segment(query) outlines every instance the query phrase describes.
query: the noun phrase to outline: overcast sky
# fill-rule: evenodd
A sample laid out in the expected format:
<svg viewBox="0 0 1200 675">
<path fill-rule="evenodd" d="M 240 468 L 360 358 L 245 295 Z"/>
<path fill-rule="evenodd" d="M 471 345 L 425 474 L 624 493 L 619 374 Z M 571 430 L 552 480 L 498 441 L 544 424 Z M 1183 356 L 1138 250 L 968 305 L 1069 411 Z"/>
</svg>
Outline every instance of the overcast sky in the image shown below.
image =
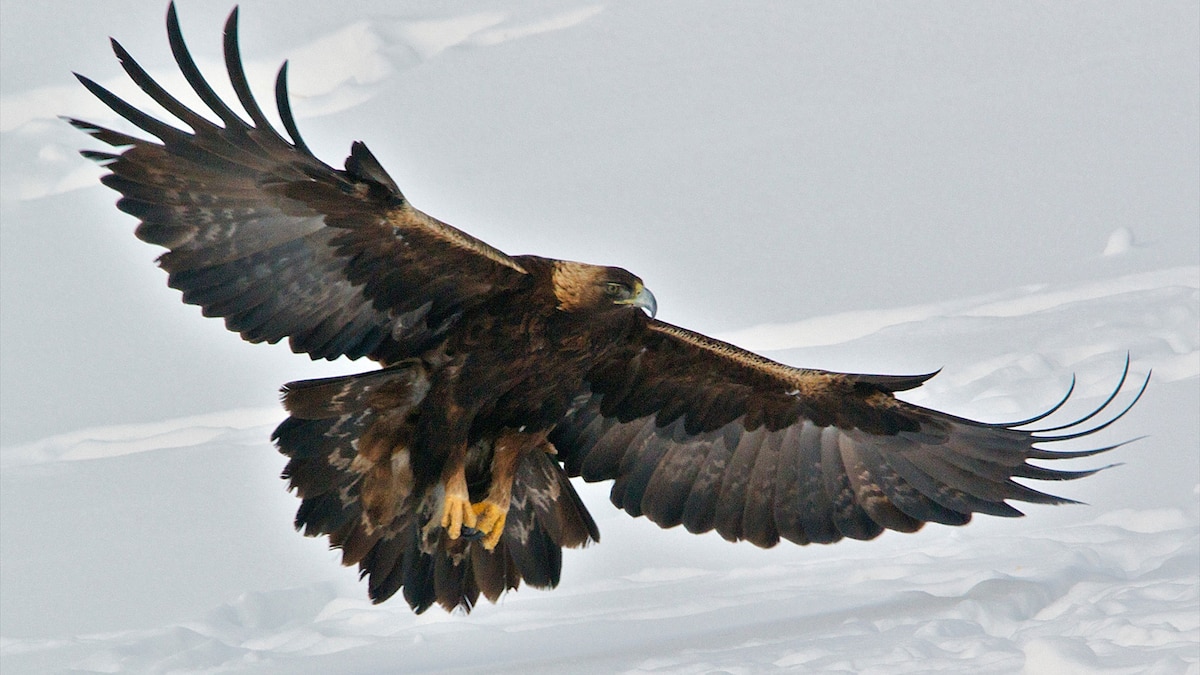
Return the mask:
<svg viewBox="0 0 1200 675">
<path fill-rule="evenodd" d="M 58 119 L 68 114 L 129 130 L 70 77 L 78 70 L 142 105 L 107 45 L 114 35 L 171 91 L 184 89 L 162 28 L 166 0 L 0 1 L 0 656 L 8 670 L 316 672 L 488 667 L 489 672 L 561 672 L 565 663 L 602 672 L 733 669 L 959 672 L 1182 672 L 1196 665 L 1200 246 L 1200 7 L 1188 2 L 664 2 L 622 1 L 242 2 L 242 51 L 252 83 L 268 109 L 274 69 L 288 58 L 300 128 L 318 155 L 336 167 L 354 139 L 365 141 L 417 206 L 505 250 L 623 265 L 646 279 L 665 319 L 733 340 L 797 365 L 875 372 L 943 372 L 905 400 L 991 422 L 1033 415 L 1078 380 L 1072 399 L 1047 425 L 1084 415 L 1111 390 L 1129 353 L 1131 383 L 1154 369 L 1147 393 L 1121 422 L 1067 446 L 1082 449 L 1147 435 L 1102 457 L 1071 460 L 1070 470 L 1119 465 L 1083 480 L 1042 487 L 1088 506 L 1027 506 L 1028 520 L 979 517 L 971 525 L 827 546 L 757 548 L 656 526 L 605 505 L 609 484 L 574 482 L 603 532 L 604 545 L 566 553 L 562 586 L 551 594 L 525 589 L 465 617 L 369 603 L 355 570 L 341 568 L 326 543 L 291 531 L 296 502 L 278 478 L 285 459 L 269 447 L 282 382 L 367 369 L 371 363 L 313 363 L 282 346 L 249 345 L 179 299 L 99 175 L 76 151 L 101 146 Z M 182 0 L 182 27 L 201 67 L 225 93 L 219 32 L 230 4 Z"/>
<path fill-rule="evenodd" d="M 535 253 L 628 267 L 656 291 L 662 318 L 712 333 L 856 310 L 911 305 L 1047 282 L 1080 280 L 1195 263 L 1200 259 L 1200 21 L 1195 3 L 715 3 L 387 2 L 335 3 L 242 1 L 242 52 L 265 103 L 275 66 L 289 57 L 300 127 L 318 156 L 339 166 L 352 140 L 365 140 L 417 206 L 511 253 Z M 115 122 L 69 75 L 75 70 L 130 95 L 106 40 L 114 35 L 152 72 L 177 87 L 163 26 L 164 1 L 24 2 L 0 1 L 0 298 L 0 442 L 7 446 L 82 427 L 274 405 L 277 387 L 288 380 L 367 368 L 369 364 L 312 364 L 284 348 L 248 345 L 180 301 L 151 262 L 159 252 L 131 236 L 135 221 L 114 209 L 115 194 L 97 184 L 100 172 L 74 153 L 97 144 L 57 119 L 59 114 Z M 185 1 L 179 7 L 184 31 L 202 67 L 219 83 L 220 29 L 229 6 Z M 1101 256 L 1110 234 L 1129 229 L 1136 246 L 1124 256 Z M 905 346 L 871 356 L 871 365 L 903 360 Z"/>
</svg>

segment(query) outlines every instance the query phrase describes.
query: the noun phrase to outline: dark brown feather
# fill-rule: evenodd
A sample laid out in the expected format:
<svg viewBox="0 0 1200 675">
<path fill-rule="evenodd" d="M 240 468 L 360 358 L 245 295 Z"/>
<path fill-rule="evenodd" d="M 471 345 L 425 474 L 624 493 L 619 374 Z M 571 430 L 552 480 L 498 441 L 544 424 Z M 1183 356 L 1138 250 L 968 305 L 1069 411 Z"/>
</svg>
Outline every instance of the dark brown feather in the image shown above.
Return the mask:
<svg viewBox="0 0 1200 675">
<path fill-rule="evenodd" d="M 774 511 L 776 475 L 778 471 L 781 457 L 781 444 L 785 434 L 785 430 L 766 433 L 752 467 L 747 485 L 745 507 L 742 516 L 741 532 L 744 539 L 765 549 L 774 546 L 779 540 L 780 535 L 775 522 Z"/>
<path fill-rule="evenodd" d="M 653 471 L 641 500 L 643 513 L 652 521 L 663 527 L 672 527 L 682 522 L 687 498 L 696 480 L 696 474 L 705 463 L 710 445 L 702 442 L 690 441 L 677 442 L 672 439 L 666 443 L 667 451 Z"/>
<path fill-rule="evenodd" d="M 251 342 L 288 340 L 295 351 L 326 359 L 367 356 L 387 363 L 418 354 L 463 310 L 523 282 L 524 270 L 513 259 L 477 240 L 412 208 L 365 145 L 354 143 L 343 171 L 318 161 L 300 141 L 289 111 L 280 109 L 292 142 L 271 128 L 246 84 L 236 37 L 236 12 L 226 25 L 225 60 L 234 89 L 251 123 L 247 122 L 218 97 L 190 58 L 173 5 L 168 13 L 168 30 L 173 54 L 188 83 L 224 127 L 209 122 L 163 89 L 114 41 L 113 48 L 131 79 L 152 99 L 191 129 L 191 134 L 149 116 L 86 77 L 79 80 L 114 111 L 160 141 L 161 145 L 78 121 L 72 123 L 102 141 L 127 150 L 116 156 L 92 153 L 112 172 L 106 183 L 123 194 L 119 207 L 143 221 L 137 231 L 142 240 L 168 247 L 159 264 L 170 273 L 169 285 L 183 291 L 185 301 L 202 307 L 206 315 L 224 317 L 229 327 Z"/>
<path fill-rule="evenodd" d="M 726 467 L 738 444 L 738 435 L 714 433 L 710 443 L 700 443 L 701 447 L 707 446 L 707 453 L 703 455 L 694 474 L 694 479 L 687 493 L 683 506 L 681 517 L 682 523 L 689 532 L 697 533 L 706 532 L 714 528 L 718 501 L 721 495 L 720 489 Z"/>
<path fill-rule="evenodd" d="M 1052 504 L 1069 502 L 1018 483 L 1012 479 L 1071 480 L 1095 471 L 1062 471 L 1028 464 L 1029 459 L 1071 458 L 1096 452 L 1055 452 L 1034 446 L 1094 433 L 1125 413 L 1133 403 L 1091 428 L 1076 430 L 1115 400 L 1117 392 L 1086 417 L 1038 432 L 1020 428 L 1044 414 L 1015 425 L 981 424 L 895 400 L 891 393 L 917 386 L 930 376 L 856 375 L 792 368 L 701 335 L 655 320 L 639 338 L 591 371 L 584 390 L 550 437 L 569 471 L 588 480 L 613 479 L 612 503 L 634 515 L 646 515 L 666 528 L 682 523 L 692 532 L 715 530 L 724 537 L 772 547 L 781 537 L 797 543 L 829 543 L 843 538 L 872 539 L 885 529 L 912 532 L 929 522 L 965 525 L 975 511 L 1004 516 L 1021 515 L 1007 500 Z"/>
<path fill-rule="evenodd" d="M 715 521 L 714 525 L 718 533 L 727 540 L 737 541 L 743 538 L 743 518 L 747 502 L 747 487 L 760 450 L 768 432 L 766 428 L 760 425 L 743 433 L 724 471 L 716 503 Z"/>
<path fill-rule="evenodd" d="M 407 457 L 408 413 L 420 404 L 428 390 L 427 374 L 421 362 L 409 360 L 375 372 L 291 383 L 284 388 L 284 403 L 291 415 L 273 434 L 280 450 L 291 458 L 283 475 L 302 500 L 295 524 L 308 536 L 329 535 L 331 545 L 342 549 L 343 565 L 357 564 L 368 581 L 368 592 L 375 603 L 383 601 L 401 590 L 414 611 L 421 612 L 436 603 L 447 609 L 471 610 L 481 594 L 493 602 L 507 590 L 517 588 L 523 581 L 534 587 L 555 587 L 561 575 L 561 547 L 580 547 L 599 540 L 599 531 L 560 466 L 541 450 L 527 453 L 516 469 L 506 529 L 496 550 L 486 551 L 478 541 L 449 540 L 438 530 L 423 538 L 433 508 L 432 495 L 414 493 L 412 472 L 397 473 L 397 457 Z M 473 462 L 472 482 L 486 486 L 488 461 Z"/>
</svg>

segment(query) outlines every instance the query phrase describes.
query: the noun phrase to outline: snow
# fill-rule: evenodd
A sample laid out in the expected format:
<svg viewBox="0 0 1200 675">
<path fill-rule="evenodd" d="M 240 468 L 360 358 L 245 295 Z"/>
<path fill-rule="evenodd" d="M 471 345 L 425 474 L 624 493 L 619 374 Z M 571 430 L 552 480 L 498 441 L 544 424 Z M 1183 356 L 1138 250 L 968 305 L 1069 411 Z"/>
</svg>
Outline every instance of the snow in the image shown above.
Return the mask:
<svg viewBox="0 0 1200 675">
<path fill-rule="evenodd" d="M 1110 234 L 1103 251 L 1103 256 L 1113 256 L 1125 254 L 1135 245 L 1132 231 L 1126 227 L 1119 227 Z"/>
<path fill-rule="evenodd" d="M 1080 365 L 1080 384 L 1092 404 L 1112 386 L 1125 354 L 1117 348 L 1068 359 L 1038 346 L 1043 324 L 1061 326 L 1063 342 L 1139 344 L 1145 327 L 1120 319 L 1130 293 L 1151 315 L 1184 319 L 1159 328 L 1160 338 L 1135 347 L 1135 376 L 1156 369 L 1150 390 L 1124 423 L 1095 442 L 1152 434 L 1111 454 L 1122 465 L 1055 490 L 1091 506 L 1027 508 L 1027 520 L 980 519 L 965 528 L 928 527 L 920 533 L 819 548 L 781 547 L 766 551 L 633 521 L 607 504 L 605 485 L 581 486 L 602 530 L 603 544 L 566 554 L 563 583 L 553 592 L 524 589 L 462 617 L 434 611 L 415 617 L 400 602 L 371 607 L 352 571 L 341 568 L 319 541 L 305 540 L 288 527 L 294 503 L 276 478 L 283 462 L 266 440 L 279 412 L 247 410 L 73 432 L 6 449 L 0 499 L 3 511 L 4 662 L 19 672 L 74 668 L 99 672 L 371 672 L 403 665 L 405 671 L 522 672 L 759 672 L 777 669 L 888 673 L 975 670 L 982 672 L 1195 672 L 1200 641 L 1200 521 L 1196 405 L 1200 354 L 1195 333 L 1198 296 L 1194 267 L 1157 275 L 1159 290 L 1136 275 L 1103 296 L 1092 285 L 1027 291 L 1027 314 L 1014 314 L 1020 290 L 1008 293 L 1002 316 L 988 315 L 995 299 L 949 301 L 931 318 L 887 325 L 888 341 L 916 342 L 950 316 L 982 317 L 978 332 L 1004 335 L 1009 352 L 993 356 L 987 344 L 958 354 L 967 364 L 937 377 L 961 380 L 926 397 L 953 411 L 982 407 L 993 414 L 1030 413 L 1029 400 L 1061 394 L 1054 377 L 1068 364 Z M 864 349 L 878 333 L 837 345 L 849 353 Z M 1046 304 L 1044 294 L 1080 300 Z M 972 352 L 987 359 L 971 369 Z"/>
<path fill-rule="evenodd" d="M 463 616 L 433 610 L 416 617 L 399 600 L 372 607 L 360 582 L 324 545 L 291 530 L 296 502 L 277 477 L 284 463 L 267 439 L 281 416 L 275 388 L 287 380 L 357 371 L 362 363 L 310 363 L 280 347 L 246 345 L 169 292 L 93 167 L 73 154 L 88 141 L 55 118 L 64 113 L 111 123 L 113 117 L 68 79 L 74 69 L 130 95 L 103 37 L 114 34 L 157 76 L 176 88 L 157 1 L 48 4 L 2 0 L 0 324 L 0 667 L 6 672 L 207 672 L 754 673 L 759 672 L 1200 673 L 1200 153 L 1200 17 L 1195 3 L 957 5 L 557 2 L 333 3 L 242 2 L 243 55 L 265 101 L 277 63 L 288 57 L 301 129 L 318 154 L 336 164 L 351 140 L 365 139 L 418 206 L 505 249 L 622 265 L 646 276 L 667 318 L 795 364 L 858 372 L 941 372 L 907 400 L 991 422 L 1020 418 L 1050 406 L 1078 379 L 1063 420 L 1104 400 L 1129 355 L 1134 380 L 1154 371 L 1147 393 L 1125 419 L 1077 447 L 1139 440 L 1066 468 L 1114 467 L 1083 480 L 1048 487 L 1085 505 L 1024 507 L 1026 519 L 977 518 L 970 525 L 826 546 L 759 549 L 632 519 L 608 505 L 606 484 L 578 486 L 602 531 L 602 544 L 566 554 L 558 590 L 523 589 Z M 184 30 L 205 72 L 216 72 L 223 6 L 180 4 Z"/>
</svg>

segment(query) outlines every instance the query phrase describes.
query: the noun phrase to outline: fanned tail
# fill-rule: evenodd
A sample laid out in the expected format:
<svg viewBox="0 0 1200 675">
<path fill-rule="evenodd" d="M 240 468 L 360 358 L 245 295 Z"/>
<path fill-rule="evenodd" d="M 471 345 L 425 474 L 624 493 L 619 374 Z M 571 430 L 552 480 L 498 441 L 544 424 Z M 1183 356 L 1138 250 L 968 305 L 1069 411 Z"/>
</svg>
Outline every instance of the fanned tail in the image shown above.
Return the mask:
<svg viewBox="0 0 1200 675">
<path fill-rule="evenodd" d="M 341 548 L 343 565 L 357 565 L 374 603 L 383 602 L 402 590 L 407 603 L 420 614 L 435 603 L 451 611 L 460 608 L 469 612 L 481 595 L 494 604 L 506 590 L 519 588 L 521 581 L 538 588 L 555 587 L 560 579 L 562 547 L 578 547 L 599 539 L 597 528 L 560 466 L 545 452 L 528 453 L 519 465 L 513 478 L 512 499 L 503 535 L 494 550 L 487 550 L 478 539 L 448 539 L 441 528 L 428 527 L 442 498 L 438 484 L 417 490 L 409 450 L 415 417 L 430 383 L 421 362 L 412 360 L 364 374 L 289 383 L 284 389 L 283 403 L 291 415 L 272 435 L 280 451 L 290 458 L 283 475 L 302 502 L 294 524 L 307 536 L 328 536 L 332 548 Z M 482 456 L 469 480 L 475 502 L 487 491 L 491 443 L 480 441 L 471 451 Z"/>
</svg>

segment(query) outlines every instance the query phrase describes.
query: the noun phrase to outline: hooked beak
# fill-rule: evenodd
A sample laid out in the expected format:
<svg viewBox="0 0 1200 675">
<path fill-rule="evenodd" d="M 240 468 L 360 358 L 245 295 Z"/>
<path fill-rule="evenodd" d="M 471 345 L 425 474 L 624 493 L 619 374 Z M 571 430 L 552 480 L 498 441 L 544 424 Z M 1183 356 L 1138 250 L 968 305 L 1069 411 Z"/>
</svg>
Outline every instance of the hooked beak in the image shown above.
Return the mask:
<svg viewBox="0 0 1200 675">
<path fill-rule="evenodd" d="M 636 294 L 631 300 L 630 304 L 636 307 L 643 309 L 652 318 L 656 317 L 657 307 L 657 303 L 653 293 L 639 283 Z"/>
</svg>

